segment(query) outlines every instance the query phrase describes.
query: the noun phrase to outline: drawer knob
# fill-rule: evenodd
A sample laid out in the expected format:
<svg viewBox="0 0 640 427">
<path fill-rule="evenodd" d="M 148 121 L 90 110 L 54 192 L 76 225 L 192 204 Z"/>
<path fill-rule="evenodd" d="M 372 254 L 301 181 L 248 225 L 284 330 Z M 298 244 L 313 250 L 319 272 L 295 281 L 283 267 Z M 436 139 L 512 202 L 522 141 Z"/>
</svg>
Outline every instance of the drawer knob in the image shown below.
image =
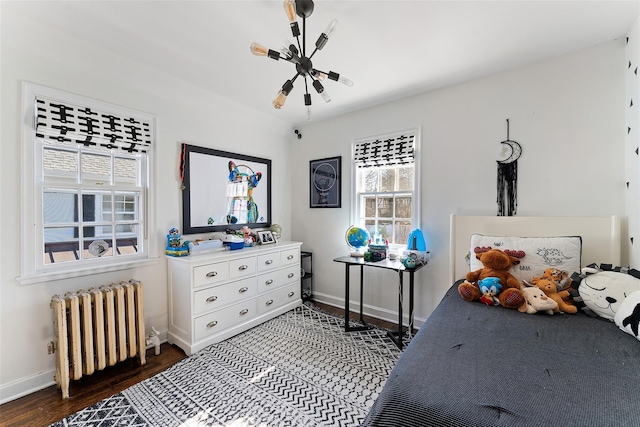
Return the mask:
<svg viewBox="0 0 640 427">
<path fill-rule="evenodd" d="M 295 292 L 291 291 L 293 292 L 289 292 L 288 297 L 291 297 L 295 295 Z"/>
<path fill-rule="evenodd" d="M 245 270 L 249 267 L 246 265 L 240 265 L 238 269 L 242 271 L 243 270 Z"/>
<path fill-rule="evenodd" d="M 208 273 L 207 272 L 206 277 L 213 277 L 217 276 L 217 272 L 213 271 Z"/>
<path fill-rule="evenodd" d="M 274 280 L 270 279 L 264 282 L 266 283 L 264 284 L 269 285 L 273 283 L 273 281 Z"/>
<path fill-rule="evenodd" d="M 205 326 L 208 328 L 212 328 L 216 326 L 218 322 L 216 321 L 212 321 L 210 322 Z"/>
<path fill-rule="evenodd" d="M 273 263 L 273 260 L 270 259 L 265 261 L 265 265 L 269 265 Z"/>
<path fill-rule="evenodd" d="M 264 303 L 268 306 L 272 304 L 273 304 L 274 301 L 272 299 L 267 301 Z"/>
<path fill-rule="evenodd" d="M 290 260 L 294 258 L 294 256 L 293 255 L 289 255 L 288 257 L 287 255 L 287 260 Z"/>
<path fill-rule="evenodd" d="M 248 291 L 248 287 L 243 287 L 239 289 L 239 293 L 243 293 Z"/>
<path fill-rule="evenodd" d="M 239 313 L 242 317 L 242 315 L 246 315 L 249 311 L 248 309 L 244 309 L 239 312 Z"/>
<path fill-rule="evenodd" d="M 295 274 L 293 273 L 289 273 L 288 276 L 288 278 L 291 278 L 295 276 Z"/>
<path fill-rule="evenodd" d="M 210 303 L 215 301 L 217 300 L 217 296 L 212 296 L 208 298 L 207 297 L 206 302 Z"/>
</svg>

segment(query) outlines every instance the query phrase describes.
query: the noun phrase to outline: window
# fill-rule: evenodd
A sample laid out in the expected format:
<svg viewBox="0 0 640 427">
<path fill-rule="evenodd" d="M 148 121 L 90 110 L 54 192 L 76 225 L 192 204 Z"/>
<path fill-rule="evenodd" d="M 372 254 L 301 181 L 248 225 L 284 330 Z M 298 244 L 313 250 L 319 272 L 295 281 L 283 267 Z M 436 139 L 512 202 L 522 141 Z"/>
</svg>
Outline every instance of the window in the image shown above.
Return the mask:
<svg viewBox="0 0 640 427">
<path fill-rule="evenodd" d="M 155 119 L 152 115 L 26 83 L 23 88 L 23 147 L 24 169 L 23 193 L 25 221 L 23 225 L 23 271 L 21 282 L 28 283 L 125 268 L 154 258 L 155 243 L 148 233 L 153 221 L 150 185 Z"/>
<path fill-rule="evenodd" d="M 419 226 L 419 174 L 418 161 L 419 133 L 417 128 L 407 131 L 355 140 L 353 145 L 355 205 L 355 223 L 366 228 L 372 236 L 378 234 L 391 244 L 406 245 L 410 232 Z"/>
</svg>

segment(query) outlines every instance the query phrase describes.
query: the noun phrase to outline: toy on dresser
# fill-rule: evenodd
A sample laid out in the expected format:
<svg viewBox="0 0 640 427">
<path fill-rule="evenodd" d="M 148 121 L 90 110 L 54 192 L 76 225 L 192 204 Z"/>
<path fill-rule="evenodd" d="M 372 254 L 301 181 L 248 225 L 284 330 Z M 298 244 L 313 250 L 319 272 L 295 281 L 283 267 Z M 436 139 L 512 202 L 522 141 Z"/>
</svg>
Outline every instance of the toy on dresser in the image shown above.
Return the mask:
<svg viewBox="0 0 640 427">
<path fill-rule="evenodd" d="M 167 245 L 165 253 L 170 256 L 185 256 L 189 255 L 189 242 L 182 242 L 182 238 L 181 234 L 177 228 L 171 228 L 167 237 Z"/>
</svg>

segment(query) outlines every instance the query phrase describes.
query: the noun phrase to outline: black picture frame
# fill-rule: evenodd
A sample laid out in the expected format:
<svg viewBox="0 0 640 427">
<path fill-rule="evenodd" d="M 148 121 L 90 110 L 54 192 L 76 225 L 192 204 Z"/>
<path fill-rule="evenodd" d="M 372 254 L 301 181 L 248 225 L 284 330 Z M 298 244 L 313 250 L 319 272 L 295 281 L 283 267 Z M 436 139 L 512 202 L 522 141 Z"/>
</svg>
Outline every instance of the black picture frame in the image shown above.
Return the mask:
<svg viewBox="0 0 640 427">
<path fill-rule="evenodd" d="M 255 228 L 268 228 L 271 224 L 271 160 L 257 157 L 186 144 L 181 145 L 182 208 L 183 234 L 191 234 L 240 229 L 244 226 Z M 228 197 L 231 195 L 242 196 L 242 189 L 251 190 L 244 192 L 246 197 Z"/>
<path fill-rule="evenodd" d="M 310 160 L 310 208 L 341 208 L 341 180 L 342 176 L 341 163 L 341 156 L 333 157 L 315 160 Z"/>
</svg>

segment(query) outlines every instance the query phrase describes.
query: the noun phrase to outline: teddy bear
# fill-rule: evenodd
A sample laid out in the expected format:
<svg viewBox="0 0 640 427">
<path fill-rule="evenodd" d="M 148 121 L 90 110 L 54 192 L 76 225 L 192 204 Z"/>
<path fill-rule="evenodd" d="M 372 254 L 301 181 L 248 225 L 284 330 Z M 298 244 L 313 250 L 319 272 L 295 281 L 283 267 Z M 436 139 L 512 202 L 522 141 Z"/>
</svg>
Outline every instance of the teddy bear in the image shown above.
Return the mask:
<svg viewBox="0 0 640 427">
<path fill-rule="evenodd" d="M 556 283 L 552 280 L 540 278 L 536 278 L 536 280 L 532 280 L 535 286 L 543 291 L 546 295 L 557 303 L 557 308 L 554 309 L 554 312 L 559 312 L 575 314 L 578 310 L 571 300 L 569 291 L 565 290 L 557 291 Z M 527 286 L 528 282 L 524 282 Z"/>
<path fill-rule="evenodd" d="M 494 277 L 498 278 L 502 288 L 498 298 L 501 306 L 508 308 L 519 308 L 525 301 L 524 297 L 520 288 L 520 283 L 509 271 L 511 267 L 520 263 L 518 258 L 498 249 L 484 248 L 476 250 L 476 257 L 482 264 L 484 268 L 467 273 L 466 280 L 458 286 L 458 291 L 461 297 L 467 301 L 478 301 L 482 295 L 478 283 L 481 280 L 488 277 Z"/>
<path fill-rule="evenodd" d="M 533 278 L 531 282 L 535 285 L 538 279 L 547 279 L 553 281 L 556 285 L 557 291 L 567 290 L 571 286 L 572 280 L 569 276 L 568 272 L 564 271 L 554 268 L 547 268 L 543 273 L 542 278 Z"/>
<path fill-rule="evenodd" d="M 546 295 L 539 287 L 523 287 L 522 289 L 526 302 L 518 308 L 519 311 L 524 313 L 531 314 L 542 312 L 552 315 L 554 314 L 554 309 L 558 308 L 557 303 Z"/>
</svg>

